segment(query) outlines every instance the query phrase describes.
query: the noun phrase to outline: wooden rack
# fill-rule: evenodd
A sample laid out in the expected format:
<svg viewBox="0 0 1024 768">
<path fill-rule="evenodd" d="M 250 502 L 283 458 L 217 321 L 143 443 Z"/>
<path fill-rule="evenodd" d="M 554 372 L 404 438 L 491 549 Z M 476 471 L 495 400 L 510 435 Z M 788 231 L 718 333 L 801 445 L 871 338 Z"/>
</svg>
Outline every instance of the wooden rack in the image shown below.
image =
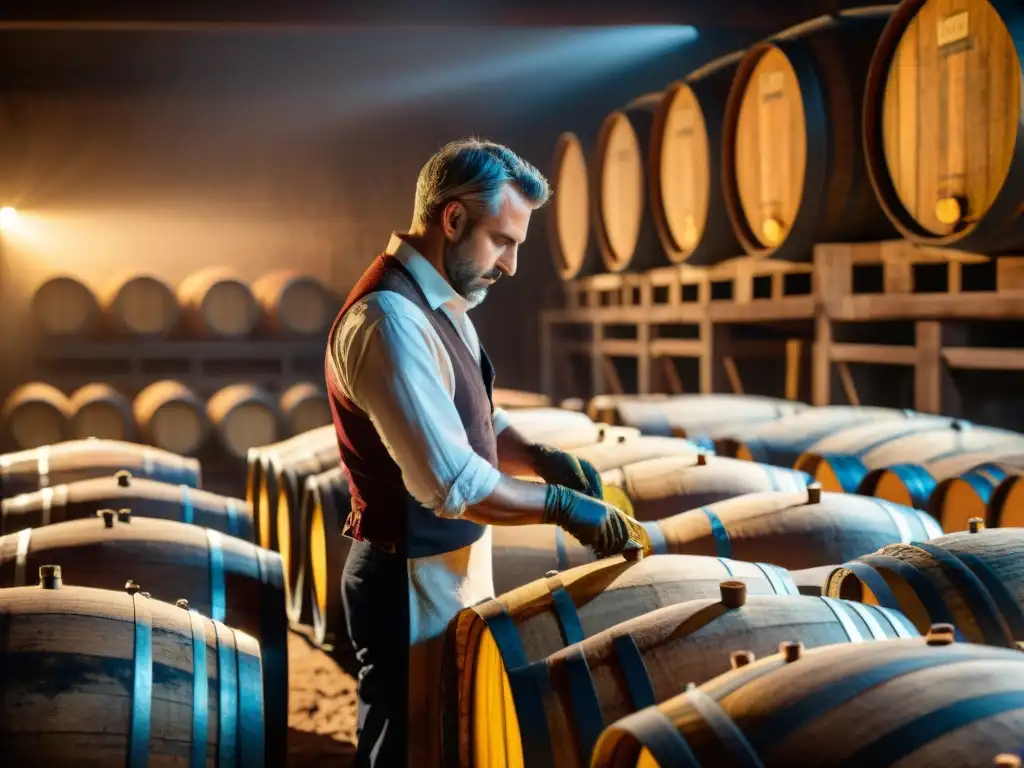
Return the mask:
<svg viewBox="0 0 1024 768">
<path fill-rule="evenodd" d="M 811 263 L 774 262 L 740 258 L 706 269 L 683 266 L 657 269 L 643 274 L 601 275 L 564 284 L 564 305 L 541 312 L 542 390 L 556 397 L 556 367 L 569 353 L 589 356 L 590 393 L 623 393 L 612 358 L 635 359 L 637 367 L 636 392 L 652 393 L 656 374 L 662 373 L 662 389 L 677 393 L 683 388 L 669 360 L 687 357 L 699 361 L 699 392 L 745 391 L 735 363 L 740 358 L 767 357 L 786 360 L 785 396 L 797 399 L 805 390 L 814 405 L 830 404 L 833 372 L 837 375 L 848 403 L 861 402 L 849 368 L 852 363 L 900 365 L 914 368 L 914 408 L 924 412 L 940 412 L 949 369 L 1024 370 L 1024 343 L 1013 347 L 973 347 L 966 341 L 970 322 L 1024 320 L 1024 257 L 990 258 L 956 251 L 919 247 L 902 240 L 859 244 L 825 244 L 816 246 Z M 844 327 L 878 325 L 879 343 L 842 341 Z M 781 327 L 779 338 L 744 342 L 735 332 L 740 326 Z M 912 343 L 894 344 L 885 330 L 885 323 L 914 324 Z M 662 332 L 688 326 L 683 338 Z"/>
</svg>

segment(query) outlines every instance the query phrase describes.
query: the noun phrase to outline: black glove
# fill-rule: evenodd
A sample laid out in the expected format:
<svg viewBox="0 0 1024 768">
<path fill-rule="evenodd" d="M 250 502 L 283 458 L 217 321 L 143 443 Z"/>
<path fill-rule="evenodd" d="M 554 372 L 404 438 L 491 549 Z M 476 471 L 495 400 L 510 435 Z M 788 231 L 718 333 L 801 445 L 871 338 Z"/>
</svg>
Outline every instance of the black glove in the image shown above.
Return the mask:
<svg viewBox="0 0 1024 768">
<path fill-rule="evenodd" d="M 600 500 L 603 494 L 603 485 L 598 472 L 590 463 L 564 451 L 536 444 L 530 447 L 531 462 L 536 473 L 548 483 L 563 486 Z"/>
<path fill-rule="evenodd" d="M 567 487 L 549 484 L 547 489 L 543 522 L 560 526 L 583 544 L 590 547 L 601 558 L 629 550 L 644 549 L 644 531 L 638 522 L 617 508 L 598 499 L 594 499 Z"/>
</svg>

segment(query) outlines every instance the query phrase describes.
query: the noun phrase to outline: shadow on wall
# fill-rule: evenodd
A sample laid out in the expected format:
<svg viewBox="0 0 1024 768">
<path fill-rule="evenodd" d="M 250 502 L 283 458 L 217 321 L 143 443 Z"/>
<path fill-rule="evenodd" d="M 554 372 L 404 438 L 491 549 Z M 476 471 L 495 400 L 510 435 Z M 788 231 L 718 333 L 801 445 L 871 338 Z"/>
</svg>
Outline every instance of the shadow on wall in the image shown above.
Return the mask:
<svg viewBox="0 0 1024 768">
<path fill-rule="evenodd" d="M 1 33 L 0 73 L 6 95 L 0 126 L 0 204 L 16 204 L 23 213 L 17 231 L 6 234 L 3 251 L 2 323 L 7 376 L 14 381 L 29 378 L 27 301 L 40 283 L 61 272 L 84 279 L 99 291 L 125 274 L 147 272 L 176 283 L 200 267 L 226 264 L 249 279 L 282 264 L 315 274 L 343 294 L 394 230 L 408 226 L 417 171 L 432 151 L 451 138 L 477 133 L 509 144 L 545 171 L 559 131 L 595 129 L 604 114 L 638 94 L 661 87 L 721 51 L 712 41 L 688 47 L 686 35 L 671 27 L 585 30 L 380 30 L 254 33 Z M 515 279 L 502 284 L 475 314 L 484 341 L 498 364 L 503 386 L 537 388 L 536 310 L 553 276 L 542 215 L 537 215 Z M 521 321 L 513 332 L 505 321 L 512 311 Z"/>
</svg>

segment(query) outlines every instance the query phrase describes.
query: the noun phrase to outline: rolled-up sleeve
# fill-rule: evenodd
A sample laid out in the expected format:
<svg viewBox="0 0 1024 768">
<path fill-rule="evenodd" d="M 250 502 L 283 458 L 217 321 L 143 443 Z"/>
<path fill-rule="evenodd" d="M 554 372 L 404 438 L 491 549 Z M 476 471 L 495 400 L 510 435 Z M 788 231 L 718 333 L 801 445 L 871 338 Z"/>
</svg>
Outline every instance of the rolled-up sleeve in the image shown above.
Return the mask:
<svg viewBox="0 0 1024 768">
<path fill-rule="evenodd" d="M 368 317 L 343 345 L 333 345 L 336 366 L 343 372 L 349 398 L 370 417 L 390 454 L 402 471 L 406 488 L 417 501 L 440 516 L 460 517 L 467 507 L 480 502 L 492 492 L 501 478 L 500 472 L 472 449 L 453 400 L 453 371 L 446 351 L 425 317 L 418 320 L 412 312 L 387 312 L 376 318 Z M 387 300 L 393 308 L 407 300 L 396 296 Z"/>
</svg>

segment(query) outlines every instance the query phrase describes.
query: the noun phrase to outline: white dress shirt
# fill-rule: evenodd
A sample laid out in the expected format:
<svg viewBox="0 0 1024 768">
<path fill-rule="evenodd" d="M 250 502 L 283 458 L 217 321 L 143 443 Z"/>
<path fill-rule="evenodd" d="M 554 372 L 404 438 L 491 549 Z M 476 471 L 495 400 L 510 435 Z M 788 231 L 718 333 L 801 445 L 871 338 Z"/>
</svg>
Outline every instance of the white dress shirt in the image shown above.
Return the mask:
<svg viewBox="0 0 1024 768">
<path fill-rule="evenodd" d="M 422 505 L 443 517 L 460 517 L 468 507 L 486 498 L 498 483 L 501 473 L 473 450 L 454 404 L 455 379 L 453 365 L 442 341 L 421 309 L 396 292 L 379 291 L 368 294 L 349 309 L 330 340 L 331 368 L 340 392 L 370 417 L 387 450 L 401 470 L 407 491 Z M 480 339 L 467 313 L 468 305 L 431 263 L 397 234 L 392 235 L 386 252 L 396 257 L 415 279 L 432 309 L 441 309 L 449 317 L 476 360 L 480 361 Z M 508 415 L 501 409 L 495 409 L 492 417 L 496 435 L 509 425 Z"/>
</svg>

